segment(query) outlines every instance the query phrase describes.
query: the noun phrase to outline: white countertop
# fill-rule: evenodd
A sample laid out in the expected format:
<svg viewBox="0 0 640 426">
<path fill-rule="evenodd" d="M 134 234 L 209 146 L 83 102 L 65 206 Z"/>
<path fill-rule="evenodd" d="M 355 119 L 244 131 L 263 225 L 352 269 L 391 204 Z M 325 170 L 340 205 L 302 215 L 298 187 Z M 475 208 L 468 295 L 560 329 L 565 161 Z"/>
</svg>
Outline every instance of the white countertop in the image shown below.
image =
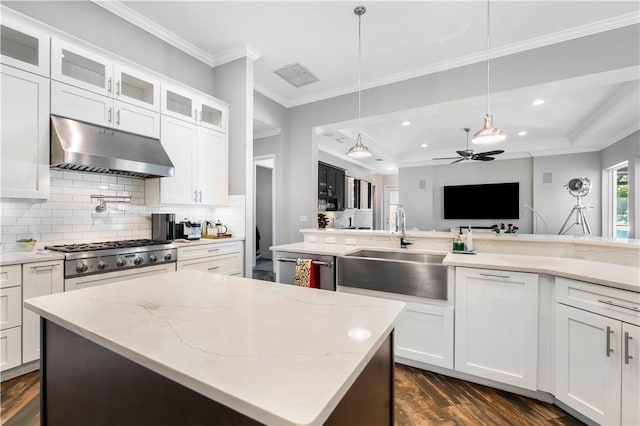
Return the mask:
<svg viewBox="0 0 640 426">
<path fill-rule="evenodd" d="M 25 306 L 49 320 L 237 411 L 266 424 L 323 424 L 391 331 L 395 320 L 405 306 L 401 302 L 305 288 L 190 270 L 170 273 L 94 287 L 27 300 Z M 372 334 L 368 339 L 358 341 L 348 336 L 349 330 L 365 328 Z"/>
<path fill-rule="evenodd" d="M 13 252 L 5 253 L 0 256 L 0 266 L 6 266 L 10 265 L 49 261 L 64 260 L 64 254 L 53 252 L 46 250 L 35 250 L 31 252 Z"/>
<path fill-rule="evenodd" d="M 178 248 L 192 246 L 209 244 L 213 244 L 229 242 L 244 241 L 244 238 L 230 237 L 232 238 L 217 238 L 215 239 L 203 238 L 196 240 L 173 240 L 172 242 L 178 246 Z"/>
<path fill-rule="evenodd" d="M 579 259 L 538 256 L 483 253 L 472 255 L 450 253 L 442 262 L 448 266 L 453 266 L 539 273 L 552 275 L 589 282 L 636 292 L 640 292 L 640 268 L 636 267 Z"/>
<path fill-rule="evenodd" d="M 301 242 L 269 247 L 270 250 L 276 252 L 289 252 L 306 253 L 316 255 L 341 256 L 348 254 L 361 249 L 362 247 L 353 245 L 333 244 Z"/>
</svg>

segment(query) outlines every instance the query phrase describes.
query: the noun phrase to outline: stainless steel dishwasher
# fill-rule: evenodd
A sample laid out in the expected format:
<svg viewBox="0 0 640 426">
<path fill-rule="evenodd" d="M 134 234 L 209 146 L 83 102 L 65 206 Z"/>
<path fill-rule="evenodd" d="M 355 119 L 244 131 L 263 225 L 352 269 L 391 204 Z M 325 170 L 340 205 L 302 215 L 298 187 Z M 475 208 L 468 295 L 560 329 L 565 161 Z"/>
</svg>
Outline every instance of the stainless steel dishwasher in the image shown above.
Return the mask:
<svg viewBox="0 0 640 426">
<path fill-rule="evenodd" d="M 336 290 L 335 279 L 336 275 L 335 268 L 335 256 L 315 255 L 307 253 L 285 252 L 278 251 L 276 257 L 276 281 L 280 283 L 289 284 L 293 285 L 297 259 L 313 259 L 318 268 L 319 280 L 321 289 L 334 291 Z"/>
</svg>

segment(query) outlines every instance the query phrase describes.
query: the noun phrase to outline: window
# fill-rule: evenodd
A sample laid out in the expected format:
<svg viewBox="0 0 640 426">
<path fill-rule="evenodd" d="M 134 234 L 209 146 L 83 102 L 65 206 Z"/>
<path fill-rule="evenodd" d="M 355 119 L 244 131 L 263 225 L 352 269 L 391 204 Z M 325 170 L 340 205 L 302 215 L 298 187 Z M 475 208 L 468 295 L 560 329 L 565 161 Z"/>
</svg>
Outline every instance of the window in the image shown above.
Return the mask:
<svg viewBox="0 0 640 426">
<path fill-rule="evenodd" d="M 608 218 L 609 222 L 607 225 L 609 237 L 618 238 L 628 238 L 629 232 L 629 217 L 628 194 L 629 187 L 628 174 L 628 162 L 624 162 L 608 169 L 608 190 L 609 194 L 608 199 L 609 200 L 608 207 L 609 211 Z"/>
</svg>

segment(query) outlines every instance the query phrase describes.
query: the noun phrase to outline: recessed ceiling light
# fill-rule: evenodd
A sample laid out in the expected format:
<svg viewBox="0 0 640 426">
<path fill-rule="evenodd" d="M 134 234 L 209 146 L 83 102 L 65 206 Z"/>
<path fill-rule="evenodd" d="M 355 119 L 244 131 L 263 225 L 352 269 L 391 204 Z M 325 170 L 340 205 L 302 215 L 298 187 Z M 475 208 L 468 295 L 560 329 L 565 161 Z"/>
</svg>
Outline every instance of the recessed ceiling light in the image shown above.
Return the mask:
<svg viewBox="0 0 640 426">
<path fill-rule="evenodd" d="M 537 99 L 532 102 L 533 107 L 534 106 L 539 106 L 545 103 L 546 102 L 542 99 Z"/>
<path fill-rule="evenodd" d="M 407 126 L 411 125 L 411 122 L 406 120 L 401 123 L 403 126 Z"/>
<path fill-rule="evenodd" d="M 428 147 L 428 144 L 424 143 L 420 145 L 422 146 L 420 147 L 424 148 Z"/>
<path fill-rule="evenodd" d="M 527 132 L 525 131 L 521 131 L 516 134 L 519 136 L 523 136 L 527 135 Z"/>
</svg>

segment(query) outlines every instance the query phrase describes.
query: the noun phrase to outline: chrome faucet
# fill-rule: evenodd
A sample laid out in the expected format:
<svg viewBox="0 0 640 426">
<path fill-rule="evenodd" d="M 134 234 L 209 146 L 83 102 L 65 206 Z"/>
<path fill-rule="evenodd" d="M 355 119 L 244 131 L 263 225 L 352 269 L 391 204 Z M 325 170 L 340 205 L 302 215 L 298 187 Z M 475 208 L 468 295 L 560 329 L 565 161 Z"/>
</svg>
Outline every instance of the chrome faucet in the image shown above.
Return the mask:
<svg viewBox="0 0 640 426">
<path fill-rule="evenodd" d="M 413 244 L 413 241 L 406 240 L 406 213 L 405 208 L 398 204 L 396 211 L 396 231 L 401 232 L 400 244 L 401 248 L 407 248 L 407 246 Z"/>
</svg>

